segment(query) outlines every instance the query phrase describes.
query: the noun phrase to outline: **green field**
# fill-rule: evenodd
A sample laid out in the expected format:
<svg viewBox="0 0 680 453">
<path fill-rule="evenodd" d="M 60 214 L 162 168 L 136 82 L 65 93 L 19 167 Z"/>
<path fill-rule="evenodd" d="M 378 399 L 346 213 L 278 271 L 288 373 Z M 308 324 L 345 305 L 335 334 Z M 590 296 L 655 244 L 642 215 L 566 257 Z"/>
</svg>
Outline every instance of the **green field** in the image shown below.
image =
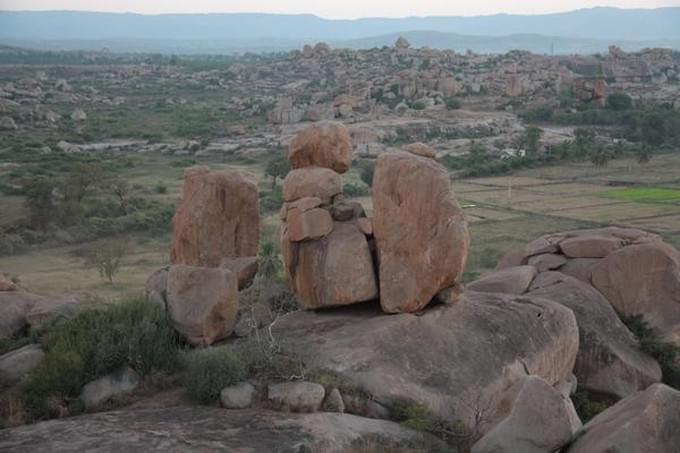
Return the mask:
<svg viewBox="0 0 680 453">
<path fill-rule="evenodd" d="M 680 189 L 657 187 L 636 187 L 630 188 L 606 191 L 597 195 L 611 199 L 647 203 L 665 203 L 680 204 Z"/>
</svg>

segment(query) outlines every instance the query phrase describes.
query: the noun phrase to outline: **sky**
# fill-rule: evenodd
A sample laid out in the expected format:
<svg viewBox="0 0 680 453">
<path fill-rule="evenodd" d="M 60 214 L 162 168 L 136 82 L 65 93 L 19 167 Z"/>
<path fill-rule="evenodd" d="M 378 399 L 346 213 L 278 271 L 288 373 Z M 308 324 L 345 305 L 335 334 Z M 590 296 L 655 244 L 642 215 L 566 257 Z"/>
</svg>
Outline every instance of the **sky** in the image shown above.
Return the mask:
<svg viewBox="0 0 680 453">
<path fill-rule="evenodd" d="M 105 0 L 0 0 L 0 10 L 67 10 L 125 12 L 134 12 L 147 14 L 174 13 L 245 12 L 260 12 L 293 14 L 304 13 L 329 18 L 432 16 L 467 16 L 503 13 L 520 14 L 537 14 L 566 11 L 597 6 L 611 6 L 623 8 L 654 8 L 666 6 L 680 6 L 680 0 L 484 0 L 286 0 Z"/>
</svg>

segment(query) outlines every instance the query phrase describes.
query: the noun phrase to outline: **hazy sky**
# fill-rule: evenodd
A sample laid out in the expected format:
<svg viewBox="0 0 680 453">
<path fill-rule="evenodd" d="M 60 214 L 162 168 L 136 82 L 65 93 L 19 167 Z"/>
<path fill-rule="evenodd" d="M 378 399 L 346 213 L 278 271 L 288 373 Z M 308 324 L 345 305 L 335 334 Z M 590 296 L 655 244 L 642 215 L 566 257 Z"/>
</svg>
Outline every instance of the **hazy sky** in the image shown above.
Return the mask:
<svg viewBox="0 0 680 453">
<path fill-rule="evenodd" d="M 0 9 L 9 10 L 79 10 L 150 13 L 202 12 L 261 12 L 284 13 L 309 13 L 329 18 L 392 17 L 438 15 L 474 15 L 504 13 L 532 14 L 563 11 L 596 6 L 614 6 L 624 8 L 654 8 L 664 6 L 680 6 L 680 0 L 486 0 L 299 0 L 107 0 L 0 0 Z"/>
</svg>

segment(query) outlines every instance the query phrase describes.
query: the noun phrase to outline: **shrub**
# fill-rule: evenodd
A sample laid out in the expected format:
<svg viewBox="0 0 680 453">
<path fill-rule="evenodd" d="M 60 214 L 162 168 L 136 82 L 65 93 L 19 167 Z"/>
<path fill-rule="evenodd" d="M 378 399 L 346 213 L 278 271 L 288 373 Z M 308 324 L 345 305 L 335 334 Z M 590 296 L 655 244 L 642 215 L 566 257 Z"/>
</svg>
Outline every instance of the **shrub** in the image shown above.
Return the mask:
<svg viewBox="0 0 680 453">
<path fill-rule="evenodd" d="M 445 102 L 447 110 L 456 110 L 461 108 L 462 106 L 461 101 L 455 98 L 449 97 L 450 98 L 446 98 Z"/>
<path fill-rule="evenodd" d="M 580 390 L 571 396 L 575 408 L 580 418 L 584 424 L 611 406 L 615 403 L 615 399 L 584 390 Z"/>
<path fill-rule="evenodd" d="M 375 162 L 366 160 L 362 160 L 359 164 L 359 174 L 360 178 L 368 187 L 372 186 L 374 176 L 375 168 Z"/>
<path fill-rule="evenodd" d="M 239 349 L 240 355 L 246 360 L 246 367 L 248 375 L 264 379 L 270 381 L 289 381 L 303 379 L 306 374 L 306 369 L 304 364 L 298 357 L 286 351 L 284 347 L 269 334 L 257 331 L 255 335 L 239 345 Z"/>
<path fill-rule="evenodd" d="M 359 197 L 368 195 L 369 192 L 367 187 L 364 185 L 349 183 L 344 186 L 343 190 L 344 194 L 350 197 Z"/>
<path fill-rule="evenodd" d="M 632 106 L 632 101 L 631 97 L 624 93 L 615 93 L 607 97 L 607 107 L 610 109 L 619 111 L 624 110 L 629 110 Z"/>
<path fill-rule="evenodd" d="M 268 212 L 275 211 L 281 208 L 283 201 L 282 188 L 279 186 L 274 185 L 273 190 L 271 190 L 261 197 L 261 201 L 260 204 L 261 208 L 264 212 Z"/>
<path fill-rule="evenodd" d="M 676 389 L 680 390 L 680 347 L 672 343 L 666 342 L 661 339 L 659 332 L 655 329 L 649 326 L 642 316 L 634 316 L 624 319 L 624 322 L 634 335 L 638 338 L 641 351 L 651 356 L 659 363 L 663 374 L 663 382 Z"/>
<path fill-rule="evenodd" d="M 184 379 L 184 383 L 191 397 L 199 403 L 208 404 L 214 403 L 219 397 L 222 389 L 236 384 L 246 378 L 246 369 L 239 355 L 231 349 L 226 347 L 215 347 L 193 352 L 188 355 Z"/>
<path fill-rule="evenodd" d="M 393 418 L 405 427 L 417 431 L 431 434 L 451 444 L 465 444 L 470 442 L 472 435 L 461 420 L 451 421 L 442 418 L 436 415 L 425 405 L 409 402 L 400 401 L 393 405 L 392 410 Z"/>
<path fill-rule="evenodd" d="M 64 321 L 56 321 L 35 333 L 46 350 L 45 358 L 29 375 L 20 388 L 20 396 L 26 409 L 33 418 L 39 419 L 55 415 L 53 402 L 58 401 L 57 407 L 67 408 L 67 412 L 78 411 L 78 396 L 83 385 L 126 365 L 131 366 L 144 378 L 155 373 L 172 372 L 178 365 L 178 352 L 182 345 L 179 337 L 163 309 L 157 305 L 147 302 L 140 297 L 99 308 L 84 309 L 75 319 Z"/>
<path fill-rule="evenodd" d="M 156 186 L 154 187 L 154 191 L 158 194 L 166 194 L 168 190 L 167 185 L 161 182 L 158 182 Z"/>
</svg>

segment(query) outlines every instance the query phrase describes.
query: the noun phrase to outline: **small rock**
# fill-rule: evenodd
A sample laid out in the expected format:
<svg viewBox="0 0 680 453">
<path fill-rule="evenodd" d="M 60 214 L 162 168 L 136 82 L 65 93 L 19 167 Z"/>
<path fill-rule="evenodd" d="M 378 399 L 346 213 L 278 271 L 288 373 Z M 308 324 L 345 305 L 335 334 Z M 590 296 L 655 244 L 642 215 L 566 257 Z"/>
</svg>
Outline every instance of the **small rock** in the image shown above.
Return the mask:
<svg viewBox="0 0 680 453">
<path fill-rule="evenodd" d="M 222 407 L 229 409 L 243 409 L 251 407 L 256 390 L 254 386 L 247 382 L 243 382 L 234 386 L 228 387 L 222 390 L 220 396 Z"/>
<path fill-rule="evenodd" d="M 76 109 L 71 115 L 71 119 L 74 121 L 84 121 L 88 118 L 87 117 L 86 113 L 81 109 Z"/>
<path fill-rule="evenodd" d="M 15 283 L 0 276 L 0 292 L 5 291 L 15 291 L 18 289 Z"/>
<path fill-rule="evenodd" d="M 289 382 L 291 383 L 271 384 L 268 388 L 268 397 L 271 404 L 276 408 L 280 410 L 294 412 L 317 412 L 324 400 L 325 390 L 323 386 L 315 383 L 307 382 Z"/>
<path fill-rule="evenodd" d="M 464 290 L 463 285 L 457 284 L 450 287 L 446 288 L 442 290 L 435 296 L 436 300 L 442 303 L 449 305 L 457 304 L 461 299 Z"/>
<path fill-rule="evenodd" d="M 135 390 L 139 384 L 139 377 L 135 371 L 128 367 L 126 367 L 89 383 L 84 386 L 80 395 L 80 399 L 84 404 L 86 409 L 92 409 L 107 401 L 114 396 L 126 394 Z"/>
<path fill-rule="evenodd" d="M 42 360 L 45 354 L 39 345 L 31 344 L 5 354 L 0 357 L 0 384 L 12 384 L 18 381 L 27 373 L 37 366 Z"/>
</svg>

